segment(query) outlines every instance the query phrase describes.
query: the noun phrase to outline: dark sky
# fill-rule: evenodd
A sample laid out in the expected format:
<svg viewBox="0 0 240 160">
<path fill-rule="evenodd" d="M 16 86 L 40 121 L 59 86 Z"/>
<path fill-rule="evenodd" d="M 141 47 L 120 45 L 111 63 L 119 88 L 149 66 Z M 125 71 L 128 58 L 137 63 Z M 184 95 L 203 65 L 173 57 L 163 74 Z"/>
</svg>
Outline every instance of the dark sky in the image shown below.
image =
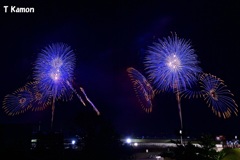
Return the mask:
<svg viewBox="0 0 240 160">
<path fill-rule="evenodd" d="M 126 71 L 127 67 L 133 67 L 144 74 L 143 57 L 148 46 L 158 39 L 171 35 L 171 32 L 176 32 L 180 38 L 191 40 L 193 46 L 200 61 L 200 66 L 204 72 L 210 73 L 222 79 L 234 95 L 235 102 L 240 105 L 240 93 L 238 88 L 240 80 L 238 74 L 240 66 L 239 60 L 240 28 L 240 5 L 236 2 L 216 0 L 210 1 L 193 1 L 189 2 L 152 0 L 148 1 L 124 0 L 112 2 L 98 1 L 85 1 L 71 2 L 70 0 L 62 2 L 37 1 L 33 0 L 11 1 L 0 2 L 0 12 L 1 68 L 1 83 L 0 96 L 2 101 L 6 94 L 10 94 L 17 89 L 21 87 L 27 82 L 32 80 L 33 72 L 33 65 L 39 52 L 48 44 L 56 42 L 63 42 L 69 44 L 75 52 L 77 57 L 77 63 L 74 74 L 75 79 L 74 88 L 83 87 L 91 100 L 99 110 L 104 118 L 112 124 L 123 135 L 145 135 L 157 136 L 164 133 L 173 134 L 180 128 L 180 124 L 176 99 L 174 94 L 158 94 L 153 101 L 153 113 L 147 114 L 142 110 L 136 98 L 129 78 Z M 228 119 L 223 119 L 214 115 L 202 99 L 194 100 L 183 99 L 182 103 L 183 125 L 184 129 L 190 134 L 206 132 L 217 134 L 227 134 L 238 135 L 240 131 L 240 122 L 238 117 L 233 116 Z M 86 112 L 94 112 L 90 106 L 84 107 L 75 96 L 72 102 L 57 102 L 54 120 L 56 128 L 64 130 L 73 126 L 75 117 Z M 1 108 L 0 113 L 0 124 L 23 123 L 37 123 L 41 121 L 42 126 L 50 126 L 51 116 L 51 106 L 42 112 L 28 112 L 12 117 L 5 114 Z M 3 5 L 25 7 L 35 7 L 35 13 L 5 13 Z"/>
</svg>

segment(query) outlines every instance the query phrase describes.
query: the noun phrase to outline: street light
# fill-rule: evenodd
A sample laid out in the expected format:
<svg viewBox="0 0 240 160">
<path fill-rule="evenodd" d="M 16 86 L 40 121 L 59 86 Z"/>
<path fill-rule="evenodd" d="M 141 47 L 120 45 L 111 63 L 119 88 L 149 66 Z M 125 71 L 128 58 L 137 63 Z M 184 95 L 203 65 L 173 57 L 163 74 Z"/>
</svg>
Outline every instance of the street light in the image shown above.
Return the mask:
<svg viewBox="0 0 240 160">
<path fill-rule="evenodd" d="M 179 132 L 180 136 L 180 143 L 183 144 L 182 139 L 182 130 L 180 128 Z"/>
</svg>

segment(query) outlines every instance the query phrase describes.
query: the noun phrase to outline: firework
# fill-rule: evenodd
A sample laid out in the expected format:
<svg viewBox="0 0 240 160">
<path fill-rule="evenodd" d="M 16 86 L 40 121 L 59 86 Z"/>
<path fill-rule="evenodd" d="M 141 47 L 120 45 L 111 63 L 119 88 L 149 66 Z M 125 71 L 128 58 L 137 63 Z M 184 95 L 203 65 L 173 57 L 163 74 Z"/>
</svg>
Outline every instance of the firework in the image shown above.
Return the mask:
<svg viewBox="0 0 240 160">
<path fill-rule="evenodd" d="M 154 91 L 152 87 L 145 77 L 137 70 L 132 67 L 128 67 L 130 68 L 127 68 L 128 76 L 129 76 L 131 81 L 133 85 L 134 90 L 140 104 L 144 111 L 148 113 L 152 112 L 152 101 L 155 95 Z"/>
<path fill-rule="evenodd" d="M 68 81 L 67 82 L 68 86 L 70 87 L 75 94 L 79 99 L 84 106 L 86 106 L 85 102 L 83 100 L 76 90 L 77 89 L 73 88 L 72 84 Z"/>
<path fill-rule="evenodd" d="M 47 97 L 51 96 L 57 99 L 68 100 L 71 98 L 69 96 L 72 91 L 70 87 L 68 86 L 67 81 L 71 81 L 73 78 L 73 73 L 75 66 L 75 55 L 71 47 L 63 43 L 56 43 L 48 46 L 41 50 L 43 51 L 38 54 L 34 69 L 34 80 L 38 82 L 38 88 L 40 92 Z"/>
<path fill-rule="evenodd" d="M 4 98 L 3 103 L 3 108 L 6 114 L 9 115 L 13 116 L 16 115 L 23 113 L 28 110 L 32 107 L 32 103 L 31 103 L 33 99 L 32 93 L 26 88 L 24 87 L 22 87 L 18 89 L 11 94 L 7 94 Z"/>
<path fill-rule="evenodd" d="M 146 59 L 144 61 L 146 72 L 148 75 L 149 80 L 153 82 L 153 84 L 157 89 L 166 91 L 169 90 L 173 90 L 184 88 L 191 87 L 191 85 L 197 81 L 196 75 L 202 72 L 201 68 L 197 65 L 200 63 L 197 59 L 197 55 L 195 54 L 193 49 L 189 40 L 188 41 L 183 39 L 178 38 L 176 34 L 174 36 L 157 40 L 159 41 L 154 43 L 152 47 L 151 45 L 147 51 Z"/>
<path fill-rule="evenodd" d="M 183 98 L 189 98 L 187 99 L 195 98 L 203 98 L 204 93 L 200 85 L 201 81 L 200 79 L 203 73 L 202 73 L 197 76 L 197 80 L 195 84 L 191 85 L 191 89 L 190 87 L 185 88 L 181 88 L 179 89 L 180 97 Z"/>
<path fill-rule="evenodd" d="M 34 64 L 33 81 L 28 82 L 25 86 L 19 89 L 12 94 L 9 94 L 4 97 L 3 106 L 4 111 L 9 115 L 16 115 L 24 112 L 29 109 L 33 111 L 41 111 L 48 107 L 48 106 L 52 106 L 52 112 L 51 125 L 52 127 L 56 101 L 60 100 L 67 101 L 72 100 L 73 94 L 77 96 L 83 105 L 86 106 L 84 101 L 74 88 L 71 83 L 73 80 L 73 76 L 75 65 L 76 58 L 74 53 L 70 46 L 66 44 L 62 43 L 53 43 L 53 44 L 46 46 L 38 55 L 37 59 Z M 100 113 L 92 102 L 87 96 L 84 90 L 80 86 L 80 90 L 84 95 L 86 99 L 92 106 L 99 116 Z"/>
<path fill-rule="evenodd" d="M 100 113 L 91 100 L 89 99 L 84 90 L 81 86 L 80 89 L 82 93 L 83 93 L 87 101 L 90 103 L 97 114 L 98 115 L 100 115 Z"/>
<path fill-rule="evenodd" d="M 187 87 L 191 88 L 192 85 L 197 83 L 197 75 L 202 72 L 202 69 L 198 66 L 200 62 L 198 60 L 194 50 L 191 45 L 190 41 L 188 40 L 178 38 L 176 34 L 166 38 L 158 39 L 158 42 L 154 42 L 152 46 L 149 46 L 149 49 L 147 50 L 147 54 L 144 61 L 146 73 L 148 74 L 148 79 L 152 82 L 156 89 L 163 91 L 171 91 L 176 94 L 176 98 L 178 103 L 178 107 L 181 127 L 181 131 L 183 127 L 182 120 L 182 116 L 180 100 L 181 100 L 180 93 L 181 90 L 185 90 Z"/>
<path fill-rule="evenodd" d="M 203 96 L 205 101 L 212 110 L 214 114 L 220 117 L 229 118 L 232 114 L 233 112 L 236 116 L 238 111 L 238 106 L 234 100 L 233 101 L 233 96 L 234 96 L 224 83 L 225 82 L 221 79 L 211 74 L 207 73 L 206 73 L 202 75 L 200 79 L 201 81 L 200 83 L 203 90 Z"/>
<path fill-rule="evenodd" d="M 52 97 L 52 121 L 53 123 L 53 119 L 55 107 L 55 101 L 60 99 L 63 100 L 67 100 L 71 99 L 72 95 L 72 90 L 67 83 L 73 79 L 73 73 L 75 66 L 75 59 L 76 61 L 75 55 L 71 47 L 66 44 L 62 43 L 54 43 L 44 48 L 39 54 L 35 64 L 34 73 L 34 80 L 38 82 L 37 87 L 39 91 L 40 94 L 44 97 Z"/>
<path fill-rule="evenodd" d="M 30 92 L 31 92 L 33 99 L 31 103 L 32 107 L 31 110 L 34 111 L 41 111 L 45 109 L 49 106 L 51 105 L 51 99 L 52 97 L 48 95 L 52 95 L 50 94 L 45 94 L 45 93 L 43 94 L 39 91 L 38 86 L 39 86 L 37 81 L 31 81 L 33 82 L 28 82 L 24 87 Z"/>
</svg>

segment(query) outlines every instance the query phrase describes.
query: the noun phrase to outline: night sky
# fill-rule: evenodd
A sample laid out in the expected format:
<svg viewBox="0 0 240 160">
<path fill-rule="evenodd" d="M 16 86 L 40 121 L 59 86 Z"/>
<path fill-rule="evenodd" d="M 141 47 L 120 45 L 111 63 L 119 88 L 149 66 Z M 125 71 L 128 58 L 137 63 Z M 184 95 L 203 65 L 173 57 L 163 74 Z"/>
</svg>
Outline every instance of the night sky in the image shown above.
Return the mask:
<svg viewBox="0 0 240 160">
<path fill-rule="evenodd" d="M 240 66 L 239 60 L 240 32 L 240 5 L 236 2 L 215 0 L 211 1 L 192 1 L 187 3 L 179 1 L 155 1 L 121 0 L 113 2 L 95 1 L 83 2 L 85 1 L 71 2 L 70 0 L 62 2 L 37 1 L 33 0 L 0 2 L 0 23 L 1 57 L 0 61 L 1 83 L 0 96 L 2 102 L 5 95 L 10 94 L 33 79 L 33 67 L 38 53 L 47 45 L 57 42 L 64 42 L 71 46 L 75 53 L 77 58 L 74 76 L 74 86 L 78 90 L 80 86 L 84 88 L 88 96 L 101 113 L 105 120 L 111 123 L 121 135 L 143 135 L 158 136 L 164 134 L 174 134 L 180 129 L 180 123 L 175 95 L 170 93 L 157 95 L 153 101 L 153 111 L 149 114 L 145 113 L 141 108 L 137 100 L 130 80 L 125 69 L 133 67 L 145 75 L 143 61 L 146 49 L 159 38 L 168 36 L 175 31 L 180 38 L 190 40 L 200 62 L 200 66 L 204 72 L 210 73 L 222 79 L 234 95 L 234 100 L 240 106 L 240 92 L 239 87 L 240 78 L 238 74 Z M 240 135 L 240 119 L 236 115 L 226 119 L 215 116 L 202 99 L 182 99 L 183 128 L 190 134 L 204 133 Z M 74 118 L 84 113 L 95 114 L 91 106 L 84 107 L 75 95 L 72 102 L 56 102 L 54 125 L 56 129 L 65 130 L 74 128 Z M 0 124 L 36 124 L 41 121 L 42 128 L 50 126 L 51 116 L 51 106 L 40 112 L 28 111 L 15 117 L 7 116 L 0 108 Z M 35 13 L 5 13 L 3 5 L 25 7 L 35 7 Z"/>
</svg>

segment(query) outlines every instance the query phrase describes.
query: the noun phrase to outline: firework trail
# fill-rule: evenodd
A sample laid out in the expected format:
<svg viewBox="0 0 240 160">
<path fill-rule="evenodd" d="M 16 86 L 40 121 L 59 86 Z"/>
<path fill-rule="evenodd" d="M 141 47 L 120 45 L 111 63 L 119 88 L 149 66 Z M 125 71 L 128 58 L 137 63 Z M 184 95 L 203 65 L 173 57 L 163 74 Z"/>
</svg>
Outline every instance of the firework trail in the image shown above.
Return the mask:
<svg viewBox="0 0 240 160">
<path fill-rule="evenodd" d="M 155 92 L 150 84 L 144 76 L 137 70 L 132 67 L 128 67 L 130 68 L 127 68 L 127 72 L 133 85 L 134 90 L 140 104 L 143 110 L 148 113 L 152 112 L 152 101 L 155 95 Z"/>
<path fill-rule="evenodd" d="M 100 115 L 100 113 L 93 103 L 91 101 L 87 96 L 83 88 L 81 86 L 80 89 L 82 93 L 83 93 L 86 99 L 92 106 L 95 111 L 96 111 L 97 115 Z"/>
<path fill-rule="evenodd" d="M 84 106 L 86 106 L 86 105 L 82 98 L 81 97 L 73 87 L 68 80 L 67 83 L 72 90 L 79 99 Z"/>
</svg>

